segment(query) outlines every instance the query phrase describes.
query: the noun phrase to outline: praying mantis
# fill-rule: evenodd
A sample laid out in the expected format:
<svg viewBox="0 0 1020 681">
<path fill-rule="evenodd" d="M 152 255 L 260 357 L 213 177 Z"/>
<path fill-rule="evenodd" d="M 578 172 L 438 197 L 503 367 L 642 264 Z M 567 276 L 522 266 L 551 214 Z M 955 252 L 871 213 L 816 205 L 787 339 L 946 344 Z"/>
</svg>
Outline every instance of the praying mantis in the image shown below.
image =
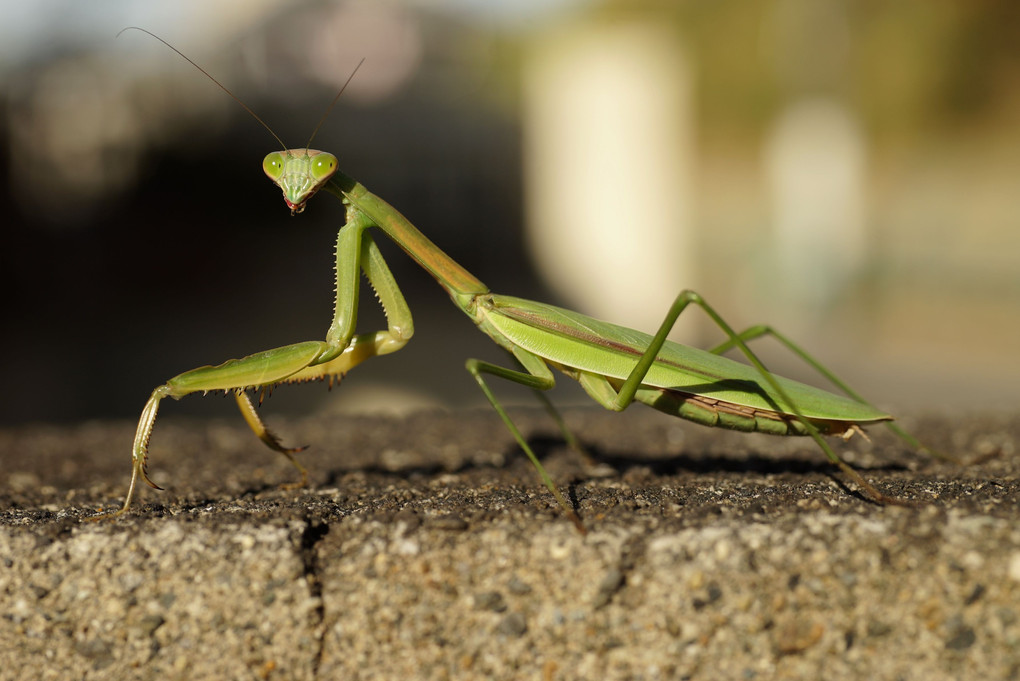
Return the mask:
<svg viewBox="0 0 1020 681">
<path fill-rule="evenodd" d="M 431 275 L 459 309 L 514 360 L 514 369 L 473 358 L 464 365 L 533 465 L 542 481 L 566 516 L 583 532 L 583 525 L 492 390 L 488 379 L 499 378 L 531 388 L 557 423 L 567 443 L 580 451 L 582 447 L 544 393 L 555 386 L 554 369 L 577 382 L 596 403 L 611 411 L 622 411 L 636 401 L 671 415 L 713 427 L 812 438 L 825 455 L 871 499 L 880 503 L 901 503 L 877 489 L 837 455 L 823 436 L 863 434 L 862 426 L 884 423 L 913 448 L 928 451 L 911 435 L 891 422 L 893 417 L 870 404 L 789 338 L 762 324 L 737 333 L 698 293 L 687 289 L 678 294 L 655 333 L 651 335 L 543 303 L 494 293 L 429 239 L 394 208 L 340 170 L 337 156 L 311 148 L 289 149 L 254 112 L 194 62 L 156 35 L 152 35 L 189 61 L 238 102 L 276 138 L 282 150 L 269 153 L 262 162 L 265 173 L 279 187 L 293 215 L 303 213 L 309 200 L 320 191 L 336 196 L 345 208 L 345 221 L 336 238 L 336 290 L 334 315 L 324 339 L 300 342 L 181 373 L 154 389 L 140 416 L 132 448 L 132 477 L 120 515 L 130 508 L 139 480 L 161 490 L 147 475 L 148 446 L 161 400 L 212 391 L 233 393 L 241 413 L 251 430 L 270 448 L 289 458 L 306 484 L 307 472 L 295 456 L 303 447 L 288 448 L 265 426 L 250 398 L 249 390 L 262 396 L 277 385 L 318 380 L 337 382 L 363 361 L 401 350 L 413 336 L 412 314 L 372 234 L 381 232 Z M 839 395 L 772 374 L 747 344 L 762 336 L 772 336 L 843 392 Z M 679 315 L 691 306 L 700 307 L 728 339 L 716 348 L 702 350 L 666 340 Z M 385 314 L 387 329 L 356 334 L 361 272 L 373 288 Z M 723 357 L 722 352 L 736 348 L 750 364 Z"/>
</svg>

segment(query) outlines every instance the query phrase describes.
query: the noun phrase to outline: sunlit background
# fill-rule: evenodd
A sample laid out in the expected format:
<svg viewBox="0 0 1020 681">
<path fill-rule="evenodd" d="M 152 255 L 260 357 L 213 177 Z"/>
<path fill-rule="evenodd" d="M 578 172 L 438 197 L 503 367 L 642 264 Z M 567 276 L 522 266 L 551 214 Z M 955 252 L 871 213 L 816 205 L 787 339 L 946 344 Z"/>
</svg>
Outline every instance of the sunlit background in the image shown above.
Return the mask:
<svg viewBox="0 0 1020 681">
<path fill-rule="evenodd" d="M 297 341 L 323 338 L 333 310 L 332 250 L 343 209 L 327 195 L 293 218 L 261 170 L 261 157 L 278 146 L 270 134 L 212 82 L 156 40 L 124 26 L 143 26 L 173 43 L 247 103 L 290 146 L 301 147 L 361 58 L 366 60 L 311 144 L 340 156 L 342 169 L 398 208 L 451 255 L 498 292 L 536 298 L 651 331 L 681 288 L 696 288 L 737 328 L 766 321 L 794 336 L 881 406 L 895 410 L 1015 410 L 1020 401 L 1020 5 L 1010 0 L 886 3 L 786 0 L 758 3 L 678 1 L 502 0 L 335 1 L 226 0 L 84 3 L 75 0 L 2 3 L 0 54 L 3 223 L 0 266 L 5 301 L 0 344 L 0 422 L 135 417 L 154 386 L 182 370 Z M 382 246 L 415 314 L 417 338 L 402 352 L 360 366 L 333 395 L 309 386 L 281 389 L 272 398 L 276 411 L 478 402 L 477 388 L 462 367 L 467 356 L 504 359 L 401 251 Z M 720 338 L 704 317 L 693 311 L 673 337 L 707 347 Z M 769 341 L 761 342 L 767 362 L 782 373 L 809 380 L 812 375 Z M 165 411 L 200 414 L 228 412 L 230 401 L 190 398 Z M 379 329 L 383 319 L 366 294 L 360 330 Z"/>
</svg>

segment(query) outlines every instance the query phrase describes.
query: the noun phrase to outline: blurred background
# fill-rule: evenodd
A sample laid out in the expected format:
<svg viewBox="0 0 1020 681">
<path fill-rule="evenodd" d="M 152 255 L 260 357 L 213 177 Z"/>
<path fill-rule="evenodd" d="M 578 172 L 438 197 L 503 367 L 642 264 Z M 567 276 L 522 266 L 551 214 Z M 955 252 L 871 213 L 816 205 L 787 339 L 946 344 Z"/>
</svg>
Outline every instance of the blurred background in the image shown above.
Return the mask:
<svg viewBox="0 0 1020 681">
<path fill-rule="evenodd" d="M 425 0 L 409 1 L 177 0 L 0 2 L 0 164 L 2 321 L 0 423 L 136 417 L 153 387 L 181 371 L 289 343 L 323 338 L 333 312 L 333 241 L 344 216 L 339 202 L 325 194 L 294 218 L 261 170 L 261 158 L 278 145 L 264 129 L 206 77 L 151 37 L 123 27 L 140 25 L 171 42 L 244 100 L 292 148 L 304 145 L 335 94 L 363 57 L 365 62 L 311 144 L 339 155 L 342 169 L 393 205 L 495 291 L 542 300 L 652 332 L 680 289 L 696 288 L 738 329 L 765 321 L 795 337 L 867 396 L 889 410 L 1016 410 L 1020 399 L 1020 4 L 1006 0 L 887 3 L 793 0 L 748 3 L 662 0 Z M 314 385 L 277 390 L 272 411 L 476 404 L 483 400 L 462 365 L 467 356 L 506 361 L 411 260 L 387 243 L 382 246 L 415 314 L 416 339 L 400 353 L 359 366 L 332 395 Z M 673 337 L 706 348 L 721 339 L 702 314 L 693 310 Z M 758 346 L 774 371 L 818 383 L 809 372 L 767 339 Z M 190 398 L 164 409 L 169 414 L 230 414 L 233 401 Z M 360 331 L 385 323 L 369 295 L 363 291 Z M 577 387 L 556 392 L 559 403 L 583 399 Z"/>
</svg>

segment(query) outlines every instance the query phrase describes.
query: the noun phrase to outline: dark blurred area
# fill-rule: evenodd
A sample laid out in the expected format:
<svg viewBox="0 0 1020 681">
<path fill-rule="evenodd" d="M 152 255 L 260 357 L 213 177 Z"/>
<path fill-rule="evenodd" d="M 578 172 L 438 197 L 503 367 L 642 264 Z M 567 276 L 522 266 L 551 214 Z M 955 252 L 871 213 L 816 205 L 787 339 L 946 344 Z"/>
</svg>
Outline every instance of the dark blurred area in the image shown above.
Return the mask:
<svg viewBox="0 0 1020 681">
<path fill-rule="evenodd" d="M 137 23 L 169 40 L 244 100 L 289 146 L 301 146 L 361 57 L 367 60 L 311 144 L 339 155 L 342 169 L 401 211 L 451 256 L 499 292 L 541 299 L 638 326 L 557 284 L 568 263 L 580 263 L 592 278 L 576 285 L 581 292 L 634 280 L 651 294 L 627 294 L 635 307 L 646 301 L 655 316 L 684 285 L 698 289 L 738 326 L 767 321 L 795 332 L 807 346 L 884 405 L 1015 410 L 1020 390 L 1020 125 L 1020 13 L 1012 2 L 879 4 L 772 1 L 749 11 L 742 3 L 549 3 L 549 7 L 464 1 L 451 3 L 265 2 L 238 18 L 234 4 L 155 3 L 163 9 L 95 11 L 86 26 L 75 29 L 73 3 L 52 2 L 10 13 L 3 31 L 29 33 L 2 56 L 0 201 L 4 212 L 0 275 L 6 301 L 0 352 L 0 422 L 134 418 L 153 387 L 181 371 L 293 342 L 323 338 L 332 314 L 334 242 L 344 211 L 328 194 L 312 201 L 304 214 L 292 217 L 259 164 L 277 142 L 207 78 L 148 35 L 119 29 Z M 631 236 L 640 256 L 600 266 L 584 259 L 601 231 L 563 246 L 541 246 L 523 230 L 553 213 L 527 179 L 548 171 L 552 182 L 590 165 L 586 159 L 544 160 L 528 145 L 545 120 L 533 112 L 561 85 L 532 86 L 557 58 L 568 77 L 584 75 L 585 47 L 561 58 L 589 29 L 609 35 L 620 25 L 638 37 L 651 30 L 677 59 L 650 58 L 665 67 L 655 83 L 682 83 L 679 114 L 661 124 L 680 127 L 678 179 L 659 195 L 684 203 L 675 224 L 658 225 L 677 241 L 674 269 L 656 236 Z M 329 400 L 357 401 L 379 384 L 393 388 L 381 398 L 452 404 L 477 401 L 476 387 L 463 369 L 464 358 L 502 356 L 403 253 L 386 242 L 381 245 L 415 315 L 417 338 L 398 354 L 360 366 Z M 607 175 L 586 201 L 562 189 L 566 210 L 584 207 L 627 226 L 629 192 Z M 295 386 L 273 395 L 274 410 L 304 410 L 324 402 L 325 389 Z M 842 177 L 851 179 L 813 194 L 850 197 L 799 210 L 799 178 Z M 846 219 L 832 226 L 833 247 L 797 232 L 827 208 Z M 231 401 L 193 398 L 171 407 L 175 413 L 229 413 Z M 835 168 L 797 170 L 802 148 L 823 150 L 832 142 Z M 363 290 L 360 331 L 384 324 L 369 292 Z M 630 58 L 600 38 L 595 53 L 609 65 Z M 608 121 L 622 146 L 652 123 L 623 127 Z M 687 341 L 710 343 L 717 337 L 704 325 L 691 328 Z M 534 249 L 565 266 L 540 275 Z M 780 354 L 774 366 L 799 378 L 810 375 Z M 591 147 L 614 141 L 595 131 Z M 555 127 L 543 148 L 555 154 Z"/>
</svg>

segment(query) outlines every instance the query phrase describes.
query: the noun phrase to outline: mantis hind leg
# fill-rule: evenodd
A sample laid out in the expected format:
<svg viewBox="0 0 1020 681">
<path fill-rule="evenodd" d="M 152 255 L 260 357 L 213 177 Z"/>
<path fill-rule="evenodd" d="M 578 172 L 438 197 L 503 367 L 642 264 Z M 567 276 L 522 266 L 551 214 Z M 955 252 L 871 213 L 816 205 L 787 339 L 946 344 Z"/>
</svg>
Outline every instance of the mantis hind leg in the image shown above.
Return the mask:
<svg viewBox="0 0 1020 681">
<path fill-rule="evenodd" d="M 546 364 L 539 358 L 518 348 L 512 353 L 526 371 L 518 371 L 475 359 L 467 360 L 465 367 L 474 378 L 490 403 L 536 469 L 541 480 L 553 495 L 559 505 L 581 533 L 586 531 L 574 508 L 570 505 L 558 489 L 538 458 L 493 392 L 484 378 L 485 374 L 505 379 L 533 389 L 546 406 L 550 413 L 560 426 L 569 444 L 579 447 L 576 438 L 570 433 L 558 412 L 545 395 L 541 392 L 552 388 L 555 383 L 554 377 Z"/>
<path fill-rule="evenodd" d="M 882 493 L 839 457 L 824 439 L 816 427 L 805 417 L 796 403 L 790 398 L 771 372 L 748 346 L 743 338 L 697 293 L 691 290 L 684 290 L 677 296 L 649 346 L 619 390 L 611 408 L 622 410 L 633 401 L 647 373 L 653 364 L 670 331 L 683 311 L 691 304 L 700 307 L 727 337 L 728 341 L 719 347 L 725 349 L 736 347 L 790 407 L 794 417 L 803 425 L 804 429 L 822 450 L 831 463 L 837 466 L 876 502 L 886 504 L 903 504 L 904 502 Z M 757 337 L 750 333 L 750 338 Z M 754 326 L 750 331 L 756 331 Z"/>
<path fill-rule="evenodd" d="M 799 345 L 769 325 L 759 324 L 746 329 L 734 336 L 745 344 L 764 336 L 771 336 L 783 345 L 791 352 L 811 367 L 837 388 L 852 399 L 868 406 L 875 407 L 872 403 L 864 398 L 834 373 Z M 916 437 L 893 422 L 883 424 L 898 437 L 914 449 L 922 451 L 934 457 L 958 464 L 965 463 L 956 457 L 930 448 L 919 441 Z M 715 354 L 722 354 L 737 345 L 732 338 L 709 350 Z"/>
<path fill-rule="evenodd" d="M 538 389 L 533 389 L 533 393 L 540 402 L 557 425 L 564 440 L 567 445 L 581 456 L 588 465 L 595 465 L 596 461 L 569 427 L 559 410 L 557 408 L 543 391 Z"/>
</svg>

